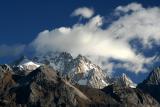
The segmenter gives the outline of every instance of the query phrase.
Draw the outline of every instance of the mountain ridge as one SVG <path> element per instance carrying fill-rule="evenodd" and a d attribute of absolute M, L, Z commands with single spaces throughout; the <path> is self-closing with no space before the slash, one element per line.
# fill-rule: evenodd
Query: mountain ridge
<path fill-rule="evenodd" d="M 113 107 L 117 106 L 118 107 L 124 107 L 122 106 L 131 107 L 129 106 L 138 107 L 159 107 L 159 103 L 151 96 L 148 94 L 144 93 L 140 90 L 138 88 L 124 87 L 120 87 L 119 85 L 113 84 L 109 85 L 102 89 L 98 89 L 89 87 L 88 86 L 75 84 L 75 85 L 71 84 L 69 80 L 61 76 L 58 71 L 57 71 L 50 66 L 48 65 L 43 65 L 29 73 L 28 75 L 22 75 L 24 76 L 14 73 L 12 73 L 14 69 L 8 69 L 9 65 L 0 65 L 0 73 L 6 78 L 0 78 L 0 87 L 5 87 L 0 89 L 0 106 L 5 107 L 19 107 L 23 106 L 30 107 L 56 107 L 54 106 L 61 107 Z M 18 77 L 16 75 L 20 75 Z M 21 76 L 23 77 L 19 78 Z"/>
<path fill-rule="evenodd" d="M 36 58 L 32 58 L 22 57 L 15 64 L 9 65 L 8 64 L 0 65 L 0 106 L 5 107 L 11 106 L 14 107 L 19 107 L 23 106 L 30 107 L 45 107 L 43 106 L 52 107 L 62 107 L 66 106 L 73 107 L 116 107 L 114 106 L 121 107 L 131 107 L 129 106 L 138 107 L 160 107 L 160 97 L 159 99 L 160 91 L 160 86 L 159 82 L 160 76 L 160 71 L 159 67 L 154 69 L 143 82 L 137 85 L 125 74 L 120 75 L 116 77 L 111 77 L 107 76 L 101 68 L 97 65 L 93 63 L 87 58 L 85 56 L 79 55 L 74 58 L 68 53 L 64 52 L 65 53 L 55 53 L 57 54 L 50 53 L 48 56 L 44 55 L 40 57 L 36 56 Z M 35 66 L 35 68 L 30 70 L 22 68 L 21 65 L 32 66 L 32 64 L 39 64 L 39 66 Z"/>

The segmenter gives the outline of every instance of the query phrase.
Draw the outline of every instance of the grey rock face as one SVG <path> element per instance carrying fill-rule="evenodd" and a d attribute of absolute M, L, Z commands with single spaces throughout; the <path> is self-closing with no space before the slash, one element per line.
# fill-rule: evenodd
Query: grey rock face
<path fill-rule="evenodd" d="M 46 65 L 42 66 L 31 72 L 27 75 L 21 75 L 13 73 L 12 68 L 7 65 L 1 65 L 0 67 L 1 73 L 3 76 L 0 80 L 0 107 L 116 107 L 160 107 L 159 103 L 155 100 L 149 95 L 139 90 L 139 89 L 127 87 L 121 87 L 118 85 L 110 85 L 100 90 L 101 89 L 92 88 L 84 85 L 80 85 L 76 84 L 74 86 L 68 81 L 62 78 L 60 74 L 50 66 Z"/>
<path fill-rule="evenodd" d="M 19 107 L 23 106 L 32 107 L 57 107 L 55 106 L 61 107 L 65 106 L 69 107 L 76 106 L 80 106 L 78 105 L 80 102 L 80 105 L 86 104 L 90 102 L 90 101 L 87 96 L 86 97 L 83 93 L 73 86 L 68 82 L 64 80 L 59 76 L 58 76 L 56 71 L 54 71 L 51 67 L 47 66 L 41 66 L 41 67 L 28 74 L 28 75 L 23 78 L 20 78 L 20 80 L 15 87 L 10 87 L 10 88 L 9 92 L 5 92 L 5 90 L 2 90 L 0 95 L 0 106 L 2 102 L 3 104 L 3 106 L 6 107 Z M 2 95 L 2 93 L 7 93 L 4 95 Z M 11 75 L 11 80 L 13 79 Z M 8 101 L 6 102 L 3 101 Z"/>
<path fill-rule="evenodd" d="M 155 69 L 149 74 L 149 75 L 146 80 L 145 80 L 141 83 L 138 85 L 138 89 L 139 88 L 145 92 L 149 93 L 152 97 L 153 96 L 160 104 L 160 68 L 159 67 Z"/>
<path fill-rule="evenodd" d="M 122 76 L 116 77 L 118 78 L 113 79 L 113 84 L 119 85 L 121 87 L 125 87 L 136 88 L 136 84 L 125 74 L 123 72 Z"/>
<path fill-rule="evenodd" d="M 135 88 L 125 87 L 120 87 L 116 85 L 111 85 L 107 87 L 102 90 L 107 94 L 111 95 L 119 104 L 122 107 L 158 107 L 160 106 L 156 100 L 148 94 L 143 93 L 141 90 Z"/>
<path fill-rule="evenodd" d="M 144 82 L 145 84 L 149 84 L 160 85 L 160 67 L 158 67 L 154 69 L 153 72 L 152 71 Z"/>
<path fill-rule="evenodd" d="M 65 77 L 69 77 L 71 80 L 73 84 L 77 83 L 81 85 L 88 85 L 89 87 L 98 88 L 102 88 L 108 85 L 109 84 L 106 78 L 107 78 L 107 76 L 105 72 L 97 65 L 92 63 L 90 60 L 85 57 L 81 55 L 79 55 L 75 58 L 72 57 L 69 53 L 63 52 L 61 53 L 50 53 L 46 55 L 38 56 L 35 58 L 33 58 L 33 60 L 39 63 L 45 63 L 47 61 L 49 62 L 49 66 L 50 65 L 55 69 L 59 71 L 61 75 L 63 75 Z"/>

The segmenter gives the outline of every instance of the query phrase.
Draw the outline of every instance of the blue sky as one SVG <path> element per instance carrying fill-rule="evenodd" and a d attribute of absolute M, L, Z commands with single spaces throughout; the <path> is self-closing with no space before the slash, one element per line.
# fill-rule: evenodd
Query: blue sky
<path fill-rule="evenodd" d="M 41 50 L 49 51 L 54 50 L 59 51 L 66 50 L 75 55 L 84 51 L 86 44 L 81 44 L 81 46 L 75 43 L 72 43 L 80 49 L 76 51 L 75 47 L 71 46 L 73 44 L 68 44 L 70 39 L 75 33 L 81 35 L 81 32 L 77 30 L 82 26 L 82 31 L 85 30 L 82 35 L 83 37 L 75 37 L 75 42 L 82 43 L 78 39 L 85 40 L 82 42 L 87 42 L 87 50 L 94 47 L 95 51 L 98 47 L 102 48 L 99 53 L 92 50 L 91 51 L 87 51 L 83 54 L 91 57 L 90 58 L 94 60 L 94 56 L 99 58 L 102 62 L 106 62 L 104 68 L 108 71 L 113 71 L 115 75 L 124 72 L 128 74 L 134 81 L 138 82 L 144 79 L 148 72 L 142 69 L 146 67 L 148 71 L 157 66 L 159 66 L 158 59 L 160 52 L 159 50 L 160 46 L 157 42 L 159 38 L 156 31 L 149 29 L 157 29 L 159 25 L 155 24 L 159 21 L 156 16 L 160 7 L 160 1 L 158 0 L 104 0 L 13 0 L 15 1 L 7 0 L 2 0 L 0 3 L 0 50 L 0 63 L 5 63 L 9 61 L 18 57 L 22 54 L 29 51 L 31 47 L 28 45 L 34 45 L 36 52 L 43 53 Z M 131 32 L 122 29 L 128 28 L 128 21 L 138 20 L 142 18 L 142 23 L 144 18 L 136 14 L 141 14 L 146 15 L 144 20 L 144 24 L 147 24 L 148 32 L 142 32 L 135 30 L 134 34 Z M 75 10 L 84 7 L 85 7 L 94 12 L 88 19 L 81 14 L 77 15 L 76 14 L 72 15 Z M 61 39 L 66 39 L 64 37 L 55 39 L 55 34 L 60 36 L 69 34 L 65 32 L 67 31 L 72 36 L 68 36 L 69 40 L 64 44 L 60 44 Z M 105 32 L 108 36 L 112 30 L 120 29 L 116 27 L 125 25 L 114 34 L 118 33 L 117 37 L 113 34 L 109 35 L 114 37 L 105 37 Z M 95 40 L 95 43 L 99 43 L 101 45 L 92 46 L 93 42 L 88 42 L 88 37 L 90 40 L 90 36 L 85 36 L 87 34 L 94 34 L 95 31 L 94 39 L 91 36 L 91 40 Z M 91 28 L 89 27 L 95 19 L 100 25 Z M 148 34 L 148 38 L 144 36 L 147 33 L 154 35 L 152 40 L 147 40 L 151 38 Z M 148 21 L 152 18 L 156 20 L 150 22 L 153 26 L 148 25 Z M 135 38 L 126 36 L 126 33 L 137 36 Z M 103 37 L 108 42 L 106 45 L 105 41 L 101 43 L 97 40 L 103 41 Z M 131 27 L 135 26 L 139 27 L 139 25 L 136 21 Z M 56 44 L 48 43 L 46 45 L 46 41 L 49 42 L 55 41 L 56 40 Z M 138 6 L 138 10 L 132 10 L 132 7 L 135 7 Z M 140 28 L 144 29 L 143 23 Z M 65 44 L 69 46 L 65 49 Z M 131 73 L 129 69 L 135 69 L 135 71 L 131 70 Z M 47 46 L 47 49 L 41 48 Z M 114 53 L 116 53 L 123 53 L 120 55 Z M 99 63 L 96 58 L 95 62 Z M 147 65 L 150 60 L 151 64 Z M 158 7 L 157 11 L 154 7 Z M 115 15 L 117 11 L 119 15 Z M 98 57 L 102 55 L 102 59 Z M 55 48 L 50 46 L 55 45 Z M 118 51 L 116 51 L 120 48 L 123 48 Z M 126 12 L 129 7 L 130 10 Z M 128 5 L 134 3 L 134 5 Z M 120 38 L 119 40 L 114 38 Z M 112 46 L 108 47 L 108 44 Z M 104 20 L 101 22 L 102 18 Z M 49 40 L 51 37 L 51 41 Z M 58 43 L 58 39 L 60 39 Z M 139 66 L 141 65 L 145 67 Z M 122 6 L 119 8 L 117 7 Z M 92 54 L 95 53 L 96 55 Z"/>
<path fill-rule="evenodd" d="M 75 9 L 82 6 L 91 7 L 93 7 L 97 13 L 107 17 L 117 6 L 122 5 L 126 5 L 132 2 L 135 2 L 135 0 L 100 0 L 102 1 L 96 0 L 45 0 L 11 0 L 1 0 L 0 3 L 0 11 L 1 15 L 0 22 L 0 43 L 3 44 L 25 43 L 28 43 L 36 37 L 38 33 L 44 30 L 45 29 L 51 29 L 62 26 L 68 26 L 73 25 L 76 21 L 77 23 L 77 18 L 72 18 L 70 17 L 70 13 Z M 136 2 L 142 3 L 145 6 L 153 6 L 160 5 L 160 1 L 158 0 L 137 0 Z"/>

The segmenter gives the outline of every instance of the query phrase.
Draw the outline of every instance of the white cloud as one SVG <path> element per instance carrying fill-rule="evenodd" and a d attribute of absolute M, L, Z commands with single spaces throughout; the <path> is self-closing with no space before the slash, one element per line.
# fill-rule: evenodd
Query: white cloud
<path fill-rule="evenodd" d="M 106 29 L 102 29 L 103 21 L 103 16 L 98 15 L 90 19 L 86 24 L 82 24 L 78 23 L 70 27 L 62 27 L 54 29 L 51 31 L 46 30 L 40 33 L 36 39 L 32 43 L 32 45 L 38 53 L 45 53 L 49 51 L 58 51 L 60 52 L 65 51 L 70 53 L 74 56 L 81 54 L 90 57 L 92 61 L 100 65 L 109 72 L 112 72 L 113 68 L 123 68 L 134 71 L 135 73 L 142 72 L 147 72 L 143 65 L 152 62 L 155 58 L 155 56 L 151 57 L 145 57 L 142 52 L 139 52 L 138 49 L 132 47 L 129 42 L 137 38 L 141 40 L 140 42 L 143 44 L 143 48 L 147 49 L 152 47 L 153 42 L 157 44 L 160 43 L 160 18 L 159 20 L 160 14 L 160 8 L 156 7 L 150 8 L 145 8 L 140 4 L 133 3 L 126 6 L 120 6 L 116 8 L 115 12 L 124 12 L 124 15 L 119 17 L 119 19 L 115 21 Z M 120 61 L 121 63 L 116 64 L 110 61 L 110 59 L 114 59 Z M 128 13 L 131 9 L 132 13 Z M 82 15 L 81 13 L 76 15 Z M 89 15 L 90 17 L 93 15 Z"/>
<path fill-rule="evenodd" d="M 25 45 L 8 45 L 2 44 L 4 45 L 0 45 L 0 57 L 11 56 L 15 56 L 20 54 L 24 51 Z"/>
<path fill-rule="evenodd" d="M 126 6 L 119 6 L 116 8 L 116 12 L 117 11 L 126 12 L 124 13 L 131 11 L 138 11 L 144 9 L 141 4 L 136 3 L 132 3 Z"/>
<path fill-rule="evenodd" d="M 101 29 L 100 26 L 102 23 L 102 18 L 99 16 L 94 16 L 87 24 L 83 25 L 78 24 L 74 26 L 72 27 L 74 28 L 69 28 L 63 27 L 56 29 L 53 30 L 49 32 L 50 31 L 45 31 L 40 33 L 38 37 L 33 43 L 36 48 L 38 52 L 45 52 L 49 50 L 64 51 L 66 51 L 72 53 L 73 56 L 77 56 L 78 54 L 82 54 L 90 56 L 94 56 L 94 55 L 103 57 L 107 57 L 110 58 L 110 57 L 122 60 L 132 60 L 135 56 L 135 55 L 130 46 L 122 41 L 118 41 L 109 36 L 106 31 Z"/>
<path fill-rule="evenodd" d="M 144 8 L 139 4 L 134 3 L 134 4 L 129 5 L 122 7 L 120 6 L 122 11 L 127 12 L 131 9 L 131 10 L 135 10 L 130 14 L 126 13 L 123 17 L 120 17 L 118 21 L 113 22 L 111 26 L 108 30 L 110 34 L 111 35 L 112 35 L 116 38 L 122 39 L 125 41 L 129 41 L 134 39 L 135 38 L 141 39 L 144 46 L 145 47 L 151 47 L 153 42 L 158 44 L 160 40 L 160 20 L 160 8 L 156 7 L 150 8 Z"/>
<path fill-rule="evenodd" d="M 75 16 L 80 16 L 84 18 L 89 18 L 93 16 L 94 12 L 94 10 L 90 8 L 84 7 L 82 7 L 77 9 L 70 15 Z"/>

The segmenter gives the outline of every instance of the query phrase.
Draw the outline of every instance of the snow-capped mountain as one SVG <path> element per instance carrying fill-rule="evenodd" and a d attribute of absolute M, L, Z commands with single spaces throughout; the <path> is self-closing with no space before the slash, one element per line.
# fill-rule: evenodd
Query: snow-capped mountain
<path fill-rule="evenodd" d="M 30 71 L 32 71 L 39 67 L 40 67 L 40 65 L 35 63 L 31 61 L 26 61 L 28 62 L 24 62 L 18 65 L 19 68 L 20 66 L 20 69 L 24 69 Z"/>
<path fill-rule="evenodd" d="M 59 74 L 65 78 L 69 79 L 72 83 L 72 84 L 76 84 L 77 83 L 81 85 L 86 85 L 90 87 L 97 88 L 101 89 L 102 88 L 111 84 L 117 84 L 121 86 L 135 88 L 136 86 L 136 84 L 132 82 L 132 80 L 124 74 L 121 76 L 117 78 L 112 78 L 108 76 L 106 72 L 105 72 L 97 65 L 93 63 L 88 59 L 85 56 L 79 55 L 75 58 L 72 57 L 70 53 L 64 52 L 60 53 L 56 52 L 55 53 L 51 52 L 46 54 L 37 55 L 31 59 L 28 58 L 24 56 L 22 57 L 18 60 L 13 63 L 18 67 L 20 71 L 21 73 L 24 73 L 24 72 L 21 72 L 21 71 L 25 71 L 26 75 L 26 71 L 31 72 L 32 71 L 43 65 L 43 64 L 52 66 L 55 70 L 59 71 Z"/>
<path fill-rule="evenodd" d="M 108 77 L 107 76 L 99 66 L 94 64 L 89 60 L 85 57 L 81 55 L 79 55 L 75 58 L 72 57 L 71 54 L 64 52 L 60 53 L 49 53 L 45 55 L 40 55 L 33 58 L 33 62 L 34 61 L 38 63 L 46 63 L 50 64 L 53 68 L 57 70 L 65 77 L 69 77 L 71 79 L 72 83 L 77 83 L 81 85 L 87 85 L 91 87 L 98 88 L 102 88 L 108 85 L 110 83 L 107 81 Z"/>
<path fill-rule="evenodd" d="M 137 85 L 125 74 L 123 72 L 122 76 L 119 77 L 114 80 L 114 84 L 116 84 L 123 87 L 127 87 L 136 88 Z"/>
<path fill-rule="evenodd" d="M 21 70 L 30 71 L 30 72 L 38 68 L 39 66 L 40 68 L 40 64 L 39 64 L 35 62 L 34 62 L 26 57 L 27 56 L 22 56 L 21 58 L 14 62 L 14 65 L 19 68 L 19 70 L 23 71 Z"/>
<path fill-rule="evenodd" d="M 85 57 L 80 55 L 78 56 L 74 59 L 73 60 L 73 65 L 69 74 L 73 80 L 77 82 L 77 83 L 82 85 L 86 85 L 96 88 L 102 88 L 108 85 L 109 85 L 109 83 L 106 78 L 107 78 L 107 76 L 98 65 L 93 64 L 92 62 Z"/>

